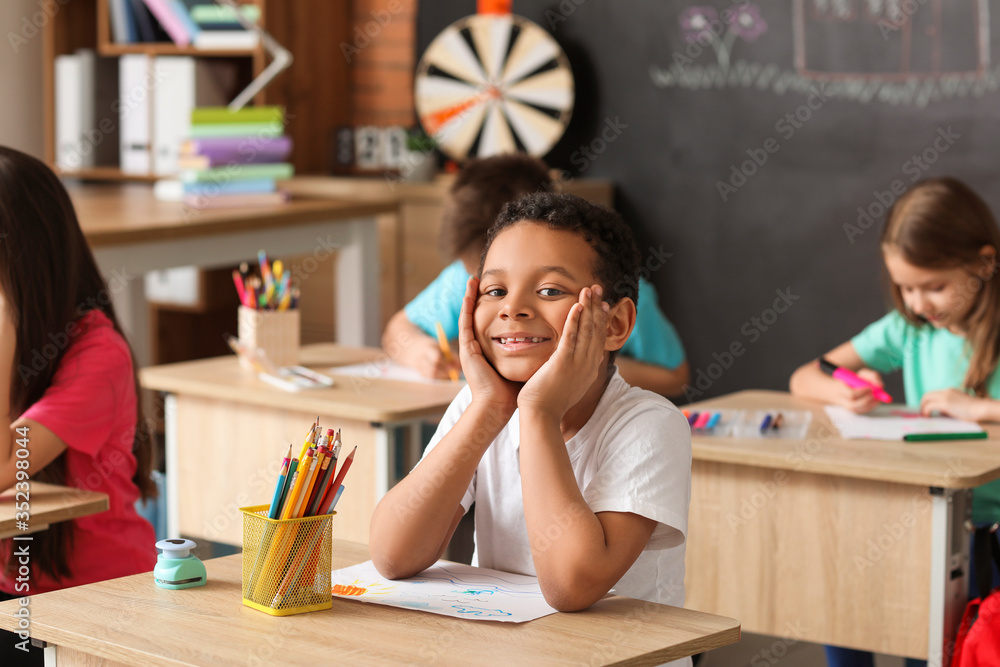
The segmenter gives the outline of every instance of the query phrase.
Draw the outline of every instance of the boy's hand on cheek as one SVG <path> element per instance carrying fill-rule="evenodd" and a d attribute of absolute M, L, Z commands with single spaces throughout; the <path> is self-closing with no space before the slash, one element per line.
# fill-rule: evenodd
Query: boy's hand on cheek
<path fill-rule="evenodd" d="M 517 407 L 518 385 L 500 376 L 484 356 L 480 345 L 475 336 L 474 327 L 474 313 L 478 292 L 479 281 L 474 277 L 470 277 L 464 297 L 459 322 L 459 355 L 461 366 L 472 393 L 473 401 L 480 401 L 494 406 L 509 418 Z"/>
<path fill-rule="evenodd" d="M 561 420 L 567 411 L 582 398 L 598 376 L 600 367 L 603 362 L 609 306 L 602 300 L 603 290 L 598 284 L 582 290 L 578 301 L 569 312 L 556 351 L 525 384 L 517 396 L 518 407 L 522 409 L 537 409 L 548 413 Z"/>

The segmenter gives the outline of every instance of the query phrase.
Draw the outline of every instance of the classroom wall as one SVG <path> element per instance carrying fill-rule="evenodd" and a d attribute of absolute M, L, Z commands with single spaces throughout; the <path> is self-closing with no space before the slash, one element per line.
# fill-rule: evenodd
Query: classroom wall
<path fill-rule="evenodd" d="M 617 189 L 617 207 L 635 231 L 646 273 L 658 290 L 661 308 L 675 324 L 688 351 L 693 379 L 691 398 L 706 398 L 746 388 L 784 389 L 795 367 L 845 341 L 887 311 L 878 239 L 885 203 L 917 179 L 952 174 L 967 181 L 1000 212 L 998 140 L 1000 48 L 995 45 L 1000 19 L 997 3 L 979 0 L 915 3 L 806 0 L 663 0 L 625 3 L 608 0 L 515 0 L 514 11 L 546 28 L 567 53 L 576 79 L 576 107 L 566 135 L 545 159 L 571 177 L 611 178 Z M 419 4 L 417 35 L 418 55 L 447 25 L 475 11 L 469 0 L 443 0 Z M 692 42 L 695 12 L 707 6 L 717 15 L 739 5 L 753 11 L 741 35 L 723 25 L 716 39 Z M 903 5 L 913 10 L 888 25 L 864 13 L 874 6 L 884 12 Z"/>
<path fill-rule="evenodd" d="M 400 125 L 410 128 L 414 122 L 412 88 L 415 63 L 415 46 L 416 0 L 351 0 L 351 43 L 347 49 L 350 65 L 350 89 L 352 109 L 352 126 L 374 125 L 379 126 Z"/>
<path fill-rule="evenodd" d="M 42 94 L 42 39 L 40 26 L 46 19 L 45 13 L 39 13 L 44 5 L 51 11 L 59 6 L 57 2 L 42 3 L 37 0 L 4 0 L 0 5 L 0 145 L 7 145 L 41 158 L 43 151 Z"/>

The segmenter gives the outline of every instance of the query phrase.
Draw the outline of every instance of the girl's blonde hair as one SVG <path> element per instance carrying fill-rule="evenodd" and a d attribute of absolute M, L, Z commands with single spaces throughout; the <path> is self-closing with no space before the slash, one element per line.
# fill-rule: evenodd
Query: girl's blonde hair
<path fill-rule="evenodd" d="M 969 279 L 960 286 L 960 298 L 975 300 L 960 325 L 964 330 L 970 354 L 970 363 L 964 382 L 965 387 L 980 396 L 987 396 L 987 383 L 1000 361 L 1000 281 L 996 253 L 1000 246 L 1000 230 L 988 206 L 971 188 L 954 178 L 939 178 L 920 182 L 898 199 L 890 210 L 881 237 L 883 251 L 890 248 L 899 252 L 907 263 L 926 269 L 966 268 L 970 273 Z M 890 281 L 890 291 L 896 307 L 915 325 L 927 324 L 906 308 L 899 286 Z M 981 252 L 984 246 L 993 246 L 994 255 L 984 256 Z"/>

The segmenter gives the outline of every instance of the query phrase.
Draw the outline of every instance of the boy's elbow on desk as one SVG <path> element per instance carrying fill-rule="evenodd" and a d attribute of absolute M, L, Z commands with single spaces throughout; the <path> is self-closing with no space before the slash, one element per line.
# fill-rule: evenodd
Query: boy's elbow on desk
<path fill-rule="evenodd" d="M 574 582 L 571 577 L 559 577 L 557 582 L 539 576 L 539 584 L 544 597 L 547 604 L 558 611 L 563 612 L 581 611 L 588 608 L 603 597 L 608 592 Z"/>
<path fill-rule="evenodd" d="M 383 576 L 390 580 L 405 579 L 415 575 L 427 567 L 415 566 L 410 559 L 406 558 L 406 554 L 394 554 L 384 549 L 379 549 L 373 544 L 370 549 L 371 559 L 377 571 Z"/>

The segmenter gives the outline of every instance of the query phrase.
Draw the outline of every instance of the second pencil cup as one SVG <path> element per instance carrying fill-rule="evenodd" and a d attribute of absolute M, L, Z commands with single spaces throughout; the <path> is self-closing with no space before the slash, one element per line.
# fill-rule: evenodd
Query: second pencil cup
<path fill-rule="evenodd" d="M 336 513 L 295 519 L 275 520 L 267 519 L 268 505 L 240 508 L 243 515 L 242 595 L 244 605 L 274 616 L 282 616 L 331 608 L 332 604 L 331 581 L 331 556 L 332 518 Z"/>
<path fill-rule="evenodd" d="M 270 361 L 277 367 L 297 365 L 299 360 L 300 334 L 300 310 L 294 309 L 281 311 L 277 310 L 257 310 L 240 305 L 238 313 L 238 341 L 244 346 L 263 350 Z"/>

